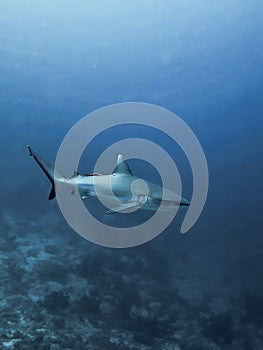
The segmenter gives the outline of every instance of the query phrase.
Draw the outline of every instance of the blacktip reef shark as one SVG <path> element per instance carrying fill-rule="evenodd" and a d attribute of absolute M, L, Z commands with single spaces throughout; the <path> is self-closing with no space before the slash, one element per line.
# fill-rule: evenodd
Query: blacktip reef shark
<path fill-rule="evenodd" d="M 166 189 L 156 184 L 133 175 L 128 163 L 119 153 L 116 166 L 112 174 L 102 175 L 97 173 L 81 175 L 75 171 L 71 178 L 66 178 L 61 175 L 54 173 L 54 168 L 28 146 L 29 153 L 34 159 L 50 181 L 52 186 L 48 199 L 50 200 L 54 199 L 56 195 L 56 183 L 61 182 L 67 184 L 73 188 L 76 186 L 82 199 L 93 197 L 97 197 L 97 193 L 106 200 L 116 204 L 116 196 L 120 201 L 118 206 L 106 212 L 106 214 L 120 213 L 130 209 L 136 210 L 141 208 L 144 209 L 156 211 L 160 209 L 162 203 L 162 210 L 171 209 L 180 206 L 190 206 L 190 202 L 173 192 Z M 137 187 L 132 185 L 137 183 Z"/>

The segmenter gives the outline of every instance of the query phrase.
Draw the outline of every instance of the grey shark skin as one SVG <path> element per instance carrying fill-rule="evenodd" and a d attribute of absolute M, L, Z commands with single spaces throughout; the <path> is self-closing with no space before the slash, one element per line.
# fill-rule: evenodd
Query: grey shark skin
<path fill-rule="evenodd" d="M 54 168 L 28 146 L 29 153 L 34 159 L 49 179 L 52 185 L 51 191 L 49 195 L 49 200 L 56 197 L 55 188 L 56 184 L 60 182 L 69 185 L 73 190 L 77 188 L 82 199 L 93 197 L 98 197 L 112 204 L 119 203 L 116 207 L 105 212 L 109 214 L 131 210 L 143 209 L 156 211 L 159 210 L 165 210 L 180 206 L 189 206 L 190 204 L 187 200 L 173 192 L 166 189 L 156 184 L 133 175 L 127 161 L 123 160 L 123 155 L 119 154 L 116 167 L 112 174 L 107 175 L 103 175 L 95 173 L 87 175 L 85 174 L 81 175 L 76 172 L 70 178 L 66 178 L 58 174 L 54 174 Z"/>

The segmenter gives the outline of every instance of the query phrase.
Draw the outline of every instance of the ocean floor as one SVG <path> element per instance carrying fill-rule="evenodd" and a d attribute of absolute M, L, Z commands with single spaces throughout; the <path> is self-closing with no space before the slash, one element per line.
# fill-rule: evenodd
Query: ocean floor
<path fill-rule="evenodd" d="M 201 270 L 197 275 L 192 268 L 192 283 L 184 276 L 185 263 L 182 258 L 178 263 L 172 279 L 177 283 L 168 283 L 169 276 L 161 273 L 169 264 L 166 258 L 149 243 L 135 254 L 133 249 L 121 250 L 112 250 L 94 245 L 86 241 L 61 223 L 48 216 L 42 217 L 39 221 L 21 219 L 11 213 L 4 213 L 1 220 L 0 256 L 1 261 L 0 310 L 0 349 L 39 350 L 75 349 L 80 350 L 88 349 L 95 350 L 109 349 L 174 350 L 217 350 L 221 349 L 254 350 L 263 349 L 263 297 L 253 295 L 248 291 L 230 299 L 222 296 L 219 289 L 215 288 L 215 295 L 203 292 L 204 280 Z M 190 296 L 192 288 L 197 295 L 200 286 L 199 298 L 194 301 Z M 213 302 L 220 299 L 220 303 Z"/>

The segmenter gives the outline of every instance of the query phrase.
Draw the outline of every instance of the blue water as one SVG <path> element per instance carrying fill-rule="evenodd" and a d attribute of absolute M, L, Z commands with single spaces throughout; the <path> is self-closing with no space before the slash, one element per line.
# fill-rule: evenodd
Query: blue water
<path fill-rule="evenodd" d="M 0 348 L 36 349 L 76 349 L 211 349 L 247 349 L 260 350 L 263 346 L 263 284 L 262 275 L 263 253 L 262 197 L 263 149 L 263 43 L 262 2 L 258 0 L 246 1 L 241 0 L 161 1 L 151 0 L 51 1 L 1 1 L 0 8 L 0 80 L 1 214 L 1 244 L 2 276 L 1 297 L 2 319 Z M 94 246 L 70 229 L 60 213 L 55 201 L 47 201 L 49 183 L 27 154 L 25 145 L 29 144 L 52 163 L 60 144 L 67 132 L 80 118 L 97 109 L 111 104 L 130 101 L 145 102 L 162 106 L 179 115 L 192 129 L 202 145 L 208 162 L 210 182 L 208 198 L 202 215 L 187 236 L 180 235 L 179 230 L 184 213 L 180 213 L 166 231 L 153 241 L 134 249 L 115 250 Z M 94 140 L 94 150 L 86 154 L 81 166 L 83 172 L 91 172 L 97 156 L 108 144 L 131 134 L 140 136 L 145 133 L 134 125 L 134 129 L 113 130 L 101 140 Z M 183 173 L 183 192 L 190 199 L 192 191 L 191 170 L 181 150 L 161 134 L 158 142 L 168 151 Z M 138 176 L 143 170 L 143 164 L 134 162 Z M 97 328 L 101 335 L 95 334 L 91 327 Z M 56 340 L 51 335 L 50 327 L 54 329 Z M 197 326 L 190 325 L 193 318 Z"/>

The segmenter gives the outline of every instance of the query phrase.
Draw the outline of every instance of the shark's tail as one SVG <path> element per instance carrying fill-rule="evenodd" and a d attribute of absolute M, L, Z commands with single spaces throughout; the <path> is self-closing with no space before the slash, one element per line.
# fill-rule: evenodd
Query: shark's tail
<path fill-rule="evenodd" d="M 27 147 L 29 151 L 29 155 L 32 156 L 37 163 L 46 175 L 50 181 L 52 185 L 52 186 L 48 199 L 50 200 L 54 199 L 56 195 L 55 190 L 55 185 L 54 181 L 55 179 L 54 168 L 50 165 L 35 152 L 33 151 L 31 147 L 27 145 Z"/>

